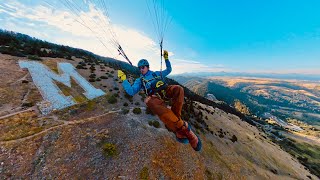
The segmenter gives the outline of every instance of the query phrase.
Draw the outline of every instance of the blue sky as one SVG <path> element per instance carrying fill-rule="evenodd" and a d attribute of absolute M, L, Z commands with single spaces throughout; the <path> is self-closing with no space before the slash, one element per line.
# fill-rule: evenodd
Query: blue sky
<path fill-rule="evenodd" d="M 165 35 L 164 48 L 169 50 L 174 73 L 208 71 L 256 72 L 320 74 L 320 1 L 277 0 L 261 1 L 237 1 L 233 0 L 219 1 L 212 0 L 192 1 L 174 1 L 164 0 L 166 14 L 173 18 Z M 96 38 L 94 34 L 74 20 L 76 16 L 59 1 L 49 1 L 51 5 L 37 0 L 16 0 L 10 1 L 0 0 L 0 28 L 21 32 L 56 43 L 69 45 L 86 49 L 105 56 L 111 55 L 120 59 L 112 45 L 106 50 Z M 160 64 L 158 42 L 156 34 L 150 16 L 146 3 L 148 1 L 152 4 L 152 0 L 137 0 L 133 1 L 125 0 L 106 0 L 113 27 L 119 41 L 122 45 L 130 59 L 135 63 L 141 58 L 146 58 L 152 62 L 154 71 L 159 69 Z M 97 4 L 98 0 L 89 0 L 81 3 L 81 0 L 77 0 L 77 4 L 83 8 L 84 18 L 99 13 L 99 7 L 96 11 L 89 8 L 90 1 Z M 100 30 L 94 30 L 98 33 L 105 34 Z M 110 44 L 106 35 L 106 44 Z"/>

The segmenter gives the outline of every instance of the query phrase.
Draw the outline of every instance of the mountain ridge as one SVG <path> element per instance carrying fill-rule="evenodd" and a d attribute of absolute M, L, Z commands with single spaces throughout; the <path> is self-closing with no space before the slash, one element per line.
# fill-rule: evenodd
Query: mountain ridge
<path fill-rule="evenodd" d="M 238 72 L 226 72 L 223 71 L 219 72 L 190 72 L 172 75 L 171 74 L 172 77 L 177 76 L 199 77 L 208 77 L 212 76 L 225 77 L 238 77 L 257 78 L 271 78 L 275 79 L 292 80 L 304 80 L 320 82 L 319 74 L 315 74 L 295 73 L 282 73 L 284 74 L 278 73 L 258 73 Z"/>

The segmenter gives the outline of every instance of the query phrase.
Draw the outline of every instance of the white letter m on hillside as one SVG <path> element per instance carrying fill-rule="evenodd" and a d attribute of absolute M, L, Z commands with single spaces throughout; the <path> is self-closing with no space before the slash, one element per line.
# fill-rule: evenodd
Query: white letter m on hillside
<path fill-rule="evenodd" d="M 62 92 L 54 82 L 53 80 L 57 81 L 71 88 L 71 77 L 86 91 L 83 93 L 88 99 L 92 99 L 101 96 L 105 94 L 101 89 L 97 89 L 93 86 L 77 72 L 73 66 L 69 63 L 58 63 L 57 67 L 58 67 L 59 74 L 57 74 L 41 63 L 34 61 L 19 61 L 19 66 L 22 68 L 27 68 L 30 73 L 34 83 L 37 87 L 41 94 L 44 100 L 38 103 L 37 104 L 42 114 L 48 114 L 53 110 L 57 110 L 65 108 L 74 105 L 76 103 L 71 96 L 65 96 Z"/>

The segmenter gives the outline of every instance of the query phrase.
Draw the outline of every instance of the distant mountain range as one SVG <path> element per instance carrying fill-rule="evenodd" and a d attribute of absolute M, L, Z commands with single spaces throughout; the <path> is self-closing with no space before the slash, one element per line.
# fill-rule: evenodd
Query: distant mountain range
<path fill-rule="evenodd" d="M 294 73 L 287 74 L 267 73 L 256 73 L 236 72 L 227 72 L 221 71 L 223 72 L 196 72 L 184 73 L 176 75 L 173 76 L 188 76 L 201 77 L 220 76 L 239 77 L 249 77 L 264 78 L 283 79 L 305 80 L 314 81 L 319 81 L 320 84 L 320 74 L 302 74 Z M 320 69 L 319 72 L 320 73 Z"/>

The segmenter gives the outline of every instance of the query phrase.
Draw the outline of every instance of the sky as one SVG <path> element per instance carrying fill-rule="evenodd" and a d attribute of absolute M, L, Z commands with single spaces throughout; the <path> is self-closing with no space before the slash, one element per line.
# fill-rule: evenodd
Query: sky
<path fill-rule="evenodd" d="M 274 0 L 263 1 L 249 0 L 244 1 L 228 0 L 221 1 L 213 0 L 192 1 L 170 0 L 142 0 L 73 0 L 74 5 L 70 8 L 68 0 L 0 0 L 0 28 L 26 34 L 40 39 L 59 44 L 85 49 L 100 55 L 112 57 L 125 61 L 117 52 L 113 39 L 120 43 L 129 58 L 136 65 L 141 58 L 149 60 L 152 70 L 160 70 L 161 63 L 158 30 L 153 26 L 157 24 L 157 19 L 164 21 L 169 18 L 167 29 L 163 34 L 163 48 L 169 50 L 170 60 L 173 68 L 172 75 L 187 72 L 222 72 L 275 73 L 320 74 L 320 0 L 284 0 L 280 1 Z M 161 15 L 155 17 L 154 6 L 156 6 Z M 103 7 L 102 1 L 104 1 L 107 9 Z"/>

